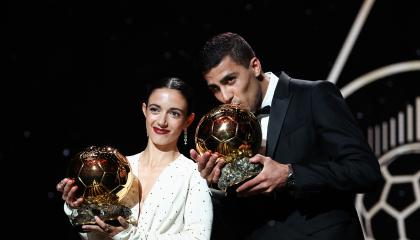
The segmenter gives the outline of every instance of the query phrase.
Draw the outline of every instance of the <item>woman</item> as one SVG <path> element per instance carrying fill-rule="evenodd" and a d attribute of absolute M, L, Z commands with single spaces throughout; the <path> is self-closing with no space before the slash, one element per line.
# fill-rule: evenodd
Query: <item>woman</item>
<path fill-rule="evenodd" d="M 85 225 L 81 228 L 86 232 L 80 235 L 85 239 L 210 239 L 211 228 L 213 216 L 210 193 L 205 180 L 200 175 L 194 162 L 180 153 L 177 146 L 178 138 L 182 133 L 186 134 L 187 129 L 193 121 L 195 116 L 191 109 L 192 95 L 185 82 L 178 78 L 165 78 L 151 88 L 146 102 L 142 104 L 142 110 L 146 120 L 146 126 L 148 141 L 146 148 L 140 153 L 127 157 L 133 172 L 139 180 L 130 191 L 129 197 L 125 200 L 125 204 L 131 207 L 133 220 L 129 223 L 126 219 L 119 217 L 120 226 L 115 227 L 107 224 L 96 216 L 96 225 Z M 84 199 L 75 199 L 75 192 L 77 188 L 71 179 L 66 178 L 57 184 L 57 190 L 62 192 L 62 197 L 66 201 L 65 211 L 68 216 L 71 212 L 71 208 L 78 208 Z"/>

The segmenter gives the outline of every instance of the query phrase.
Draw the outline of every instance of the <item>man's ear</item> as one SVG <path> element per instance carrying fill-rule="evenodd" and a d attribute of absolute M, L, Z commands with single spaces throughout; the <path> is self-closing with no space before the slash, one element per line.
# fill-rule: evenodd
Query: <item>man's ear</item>
<path fill-rule="evenodd" d="M 255 75 L 256 78 L 260 78 L 262 71 L 261 64 L 258 58 L 257 57 L 253 57 L 250 61 L 250 67 L 253 71 Z"/>

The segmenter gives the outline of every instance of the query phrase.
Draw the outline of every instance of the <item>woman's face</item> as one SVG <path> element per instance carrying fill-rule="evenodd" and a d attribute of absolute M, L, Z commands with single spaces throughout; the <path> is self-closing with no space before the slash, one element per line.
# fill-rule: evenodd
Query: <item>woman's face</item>
<path fill-rule="evenodd" d="M 160 88 L 153 91 L 148 100 L 148 104 L 143 103 L 142 109 L 146 120 L 146 128 L 149 138 L 155 145 L 167 148 L 176 148 L 178 139 L 184 128 L 186 128 L 190 125 L 194 118 L 194 113 L 187 117 L 187 109 L 188 105 L 184 96 L 177 90 L 165 88 Z"/>

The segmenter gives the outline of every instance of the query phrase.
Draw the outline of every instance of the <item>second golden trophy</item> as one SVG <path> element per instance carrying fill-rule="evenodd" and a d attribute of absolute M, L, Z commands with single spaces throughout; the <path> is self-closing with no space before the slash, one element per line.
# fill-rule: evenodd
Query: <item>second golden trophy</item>
<path fill-rule="evenodd" d="M 121 204 L 120 200 L 125 196 L 133 181 L 133 177 L 130 166 L 126 158 L 115 148 L 108 146 L 101 147 L 91 146 L 80 152 L 73 158 L 68 167 L 68 176 L 75 180 L 75 184 L 78 186 L 77 197 L 83 197 L 84 201 L 79 208 L 72 209 L 72 213 L 69 218 L 72 224 L 78 231 L 82 231 L 81 226 L 87 224 L 96 224 L 94 216 L 98 216 L 104 221 L 112 225 L 119 225 L 117 217 L 121 216 L 127 219 L 131 214 L 131 209 Z"/>

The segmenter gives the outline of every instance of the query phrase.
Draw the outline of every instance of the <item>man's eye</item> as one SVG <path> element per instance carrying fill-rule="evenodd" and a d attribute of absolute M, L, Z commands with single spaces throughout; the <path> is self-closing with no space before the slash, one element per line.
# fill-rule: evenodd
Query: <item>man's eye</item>
<path fill-rule="evenodd" d="M 208 89 L 213 93 L 216 93 L 220 91 L 220 89 L 216 87 L 212 87 Z"/>
<path fill-rule="evenodd" d="M 235 76 L 231 76 L 229 77 L 228 77 L 222 80 L 221 83 L 223 85 L 231 85 L 235 83 L 236 78 Z"/>

